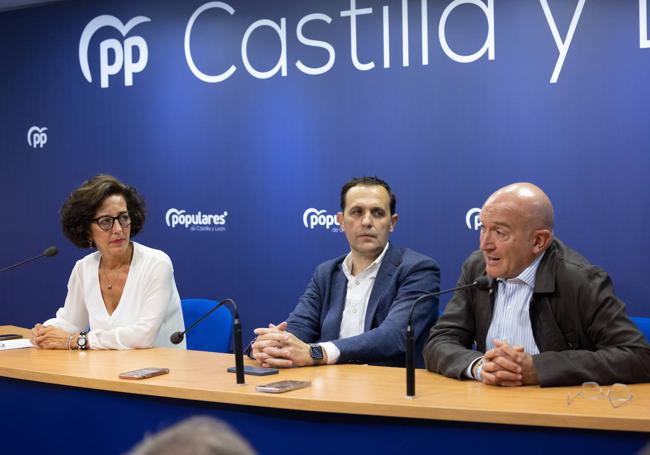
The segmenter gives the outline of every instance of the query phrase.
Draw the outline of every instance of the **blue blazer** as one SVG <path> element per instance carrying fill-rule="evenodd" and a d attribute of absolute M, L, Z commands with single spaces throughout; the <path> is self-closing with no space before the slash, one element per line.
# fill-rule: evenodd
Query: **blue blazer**
<path fill-rule="evenodd" d="M 403 366 L 405 362 L 405 336 L 409 311 L 415 299 L 424 293 L 439 291 L 440 272 L 437 263 L 430 258 L 406 248 L 398 248 L 391 245 L 387 250 L 377 274 L 367 307 L 363 334 L 338 340 L 347 291 L 347 279 L 342 269 L 343 256 L 323 263 L 318 266 L 306 290 L 295 309 L 288 317 L 288 330 L 304 342 L 311 343 L 332 341 L 340 351 L 339 363 L 366 363 L 391 366 Z M 423 366 L 422 349 L 431 327 L 437 318 L 438 298 L 421 301 L 415 309 L 413 318 L 416 341 L 416 361 L 418 366 Z"/>

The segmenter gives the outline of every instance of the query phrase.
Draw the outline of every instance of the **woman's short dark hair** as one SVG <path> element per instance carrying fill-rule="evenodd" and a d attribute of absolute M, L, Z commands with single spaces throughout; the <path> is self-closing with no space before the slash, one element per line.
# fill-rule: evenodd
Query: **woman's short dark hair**
<path fill-rule="evenodd" d="M 90 226 L 97 211 L 107 197 L 114 195 L 122 195 L 126 201 L 127 209 L 131 218 L 131 232 L 129 236 L 133 237 L 140 232 L 144 224 L 146 213 L 145 201 L 135 188 L 126 185 L 113 176 L 102 174 L 85 181 L 80 187 L 72 192 L 65 202 L 61 210 L 61 222 L 64 234 L 72 243 L 81 248 L 90 247 L 89 240 Z"/>

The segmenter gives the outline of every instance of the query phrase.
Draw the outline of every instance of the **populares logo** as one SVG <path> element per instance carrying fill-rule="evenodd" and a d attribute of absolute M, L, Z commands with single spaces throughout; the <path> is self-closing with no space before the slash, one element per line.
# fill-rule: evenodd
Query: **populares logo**
<path fill-rule="evenodd" d="M 47 141 L 48 137 L 45 132 L 49 128 L 45 127 L 40 128 L 37 126 L 31 126 L 28 131 L 27 136 L 28 146 L 35 148 L 43 148 Z"/>
<path fill-rule="evenodd" d="M 336 219 L 336 215 L 328 214 L 326 210 L 318 210 L 314 208 L 309 208 L 303 212 L 303 223 L 306 228 L 313 229 L 316 227 L 322 227 L 333 232 L 340 232 L 340 226 Z"/>
<path fill-rule="evenodd" d="M 100 53 L 100 71 L 101 87 L 106 89 L 109 85 L 109 77 L 118 74 L 124 67 L 124 86 L 133 86 L 133 74 L 143 71 L 148 61 L 148 48 L 144 39 L 139 36 L 132 36 L 121 42 L 116 39 L 107 39 L 101 42 L 99 47 Z M 145 22 L 150 22 L 149 18 L 142 16 L 138 16 L 132 19 L 125 24 L 115 17 L 110 15 L 101 15 L 93 19 L 87 24 L 82 33 L 79 44 L 79 61 L 82 73 L 88 82 L 92 83 L 92 77 L 88 60 L 88 51 L 91 39 L 100 28 L 109 27 L 117 29 L 124 38 L 133 27 Z M 133 61 L 134 49 L 137 49 L 138 61 Z M 112 51 L 113 60 L 109 62 L 110 51 Z"/>
<path fill-rule="evenodd" d="M 184 210 L 179 210 L 175 208 L 171 208 L 166 212 L 165 219 L 167 226 L 174 228 L 178 226 L 182 226 L 192 231 L 215 232 L 222 232 L 226 230 L 226 218 L 228 214 L 227 210 L 219 214 L 206 214 L 199 211 L 195 213 L 188 213 Z"/>
<path fill-rule="evenodd" d="M 465 221 L 468 229 L 479 230 L 482 225 L 480 220 L 480 216 L 481 208 L 471 208 L 466 214 Z"/>

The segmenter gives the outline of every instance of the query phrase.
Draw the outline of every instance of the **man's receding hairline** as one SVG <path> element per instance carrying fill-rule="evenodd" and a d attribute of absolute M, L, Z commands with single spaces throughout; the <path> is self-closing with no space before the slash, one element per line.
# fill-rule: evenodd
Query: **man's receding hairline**
<path fill-rule="evenodd" d="M 348 206 L 347 196 L 349 195 L 349 192 L 355 188 L 365 187 L 366 188 L 379 188 L 383 189 L 385 194 L 387 198 L 388 211 L 390 211 L 390 194 L 388 190 L 384 186 L 380 184 L 374 184 L 370 183 L 368 184 L 364 183 L 360 183 L 351 187 L 346 191 L 344 199 L 345 201 L 345 210 Z"/>
<path fill-rule="evenodd" d="M 553 229 L 553 207 L 551 202 L 547 195 L 536 185 L 526 182 L 520 182 L 505 186 L 497 190 L 488 197 L 483 206 L 483 210 L 487 207 L 500 205 L 511 209 L 524 218 L 524 223 L 532 226 L 536 229 Z"/>

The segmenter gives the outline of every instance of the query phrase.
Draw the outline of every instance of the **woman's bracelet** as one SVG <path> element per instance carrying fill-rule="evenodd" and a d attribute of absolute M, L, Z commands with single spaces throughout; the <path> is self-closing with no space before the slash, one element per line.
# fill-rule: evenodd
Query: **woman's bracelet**
<path fill-rule="evenodd" d="M 70 350 L 71 348 L 71 343 L 75 335 L 74 333 L 72 334 L 70 334 L 67 338 L 67 350 Z"/>

